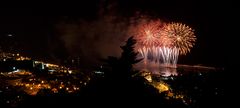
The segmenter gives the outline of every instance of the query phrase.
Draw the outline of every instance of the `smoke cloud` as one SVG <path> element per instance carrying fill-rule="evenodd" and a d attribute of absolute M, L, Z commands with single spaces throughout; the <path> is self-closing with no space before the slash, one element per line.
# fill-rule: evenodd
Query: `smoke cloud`
<path fill-rule="evenodd" d="M 86 62 L 98 62 L 99 57 L 100 58 L 105 58 L 108 56 L 120 56 L 121 51 L 120 47 L 129 36 L 128 33 L 129 22 L 123 19 L 118 18 L 113 16 L 106 16 L 96 19 L 98 20 L 89 21 L 82 19 L 77 20 L 79 21 L 74 21 L 74 23 L 68 22 L 62 22 L 58 24 L 57 29 L 64 44 L 67 49 L 69 54 L 74 57 L 80 57 L 80 59 Z"/>

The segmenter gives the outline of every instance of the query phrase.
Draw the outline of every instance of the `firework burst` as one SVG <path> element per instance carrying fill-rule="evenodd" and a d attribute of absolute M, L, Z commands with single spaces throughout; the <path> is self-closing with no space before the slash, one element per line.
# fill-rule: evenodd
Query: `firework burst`
<path fill-rule="evenodd" d="M 136 35 L 135 35 L 139 45 L 147 47 L 157 46 L 161 44 L 160 37 L 162 31 L 162 27 L 163 25 L 161 21 L 159 20 L 155 21 L 150 21 L 146 23 L 140 24 L 136 27 L 137 30 Z"/>
<path fill-rule="evenodd" d="M 138 25 L 134 26 L 130 29 L 132 35 L 133 34 L 134 35 L 137 41 L 136 47 L 138 52 L 140 52 L 140 53 L 143 58 L 144 64 L 153 63 L 158 65 L 159 66 L 176 67 L 177 62 L 179 54 L 184 55 L 188 53 L 193 46 L 196 40 L 196 36 L 194 34 L 194 30 L 184 24 L 178 23 L 172 23 L 166 24 L 162 22 L 159 20 L 150 20 L 150 21 L 145 19 L 137 24 Z"/>
<path fill-rule="evenodd" d="M 175 47 L 179 49 L 179 53 L 184 55 L 188 53 L 189 51 L 190 53 L 190 48 L 192 48 L 196 40 L 196 36 L 194 34 L 194 30 L 184 24 L 178 23 L 169 23 L 171 24 L 167 24 L 164 28 L 164 31 L 162 32 L 164 36 L 165 37 L 169 38 L 169 39 L 171 42 L 171 47 Z"/>

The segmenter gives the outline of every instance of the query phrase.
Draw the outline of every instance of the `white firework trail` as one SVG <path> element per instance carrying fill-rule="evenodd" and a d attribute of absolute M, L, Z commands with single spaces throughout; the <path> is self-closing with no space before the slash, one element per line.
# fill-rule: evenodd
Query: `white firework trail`
<path fill-rule="evenodd" d="M 179 49 L 175 47 L 172 48 L 168 47 L 144 47 L 146 46 L 143 47 L 138 49 L 139 53 L 140 52 L 142 59 L 143 57 L 144 64 L 146 64 L 148 62 L 153 62 L 159 65 L 170 67 L 176 67 L 179 53 Z"/>

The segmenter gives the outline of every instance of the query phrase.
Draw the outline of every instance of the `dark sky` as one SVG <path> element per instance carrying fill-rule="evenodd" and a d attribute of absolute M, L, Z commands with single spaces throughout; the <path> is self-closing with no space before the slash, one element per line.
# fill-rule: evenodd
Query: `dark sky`
<path fill-rule="evenodd" d="M 119 36 L 125 33 L 118 33 L 123 31 L 125 25 L 120 22 L 127 20 L 135 15 L 145 15 L 171 22 L 181 22 L 186 24 L 193 28 L 197 37 L 197 43 L 189 54 L 185 56 L 181 56 L 179 59 L 179 63 L 192 64 L 202 64 L 214 66 L 221 66 L 225 65 L 226 60 L 224 51 L 225 47 L 225 39 L 227 38 L 227 34 L 225 31 L 225 26 L 227 21 L 226 17 L 230 11 L 229 7 L 232 3 L 220 2 L 212 2 L 189 0 L 178 0 L 178 2 L 171 0 L 162 1 L 160 0 L 91 0 L 93 1 L 83 0 L 78 3 L 66 4 L 67 5 L 41 6 L 14 7 L 1 8 L 0 27 L 0 37 L 6 36 L 9 34 L 13 34 L 14 40 L 18 42 L 17 46 L 23 54 L 38 58 L 56 61 L 66 58 L 70 56 L 74 57 L 79 56 L 83 63 L 84 64 L 93 63 L 98 58 L 119 53 L 119 49 L 117 50 L 124 38 Z M 105 20 L 105 16 L 115 16 L 118 20 L 115 22 L 109 22 Z M 87 61 L 90 59 L 91 63 Z M 117 26 L 114 30 L 113 28 Z"/>

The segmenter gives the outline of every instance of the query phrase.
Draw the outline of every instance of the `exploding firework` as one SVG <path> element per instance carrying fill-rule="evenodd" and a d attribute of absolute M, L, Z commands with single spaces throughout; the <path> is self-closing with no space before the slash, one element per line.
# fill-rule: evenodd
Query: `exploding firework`
<path fill-rule="evenodd" d="M 160 40 L 160 36 L 162 31 L 162 27 L 163 25 L 161 21 L 159 20 L 155 21 L 143 22 L 143 24 L 139 24 L 136 28 L 136 32 L 137 31 L 135 35 L 139 45 L 147 47 L 157 46 L 161 44 Z"/>
<path fill-rule="evenodd" d="M 157 65 L 158 66 L 176 67 L 177 62 L 179 54 L 186 55 L 189 51 L 190 53 L 190 48 L 192 48 L 196 39 L 196 38 L 194 34 L 194 30 L 187 26 L 183 24 L 179 23 L 172 23 L 166 24 L 158 20 L 145 21 L 147 20 L 141 22 L 132 28 L 134 33 L 133 34 L 135 37 L 137 41 L 137 50 L 141 55 L 144 59 L 144 64 L 152 63 Z"/>
<path fill-rule="evenodd" d="M 164 31 L 162 32 L 164 37 L 167 37 L 171 42 L 171 47 L 176 47 L 179 51 L 179 53 L 184 55 L 188 53 L 189 51 L 190 53 L 190 48 L 192 48 L 196 40 L 196 36 L 194 34 L 194 30 L 184 24 L 178 23 L 169 23 L 171 24 L 167 24 L 164 28 Z"/>
<path fill-rule="evenodd" d="M 147 63 L 147 59 L 157 62 L 159 57 L 158 57 L 159 55 L 157 51 L 157 47 L 161 45 L 162 43 L 160 38 L 163 30 L 162 29 L 164 24 L 159 20 L 153 20 L 149 21 L 145 19 L 142 19 L 137 25 L 133 27 L 131 31 L 133 31 L 133 35 L 134 35 L 137 41 L 137 49 L 140 53 L 144 59 L 144 63 L 146 64 Z"/>

